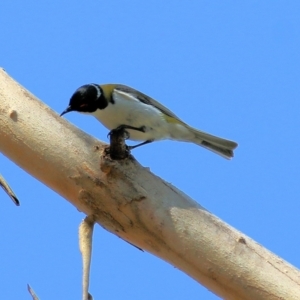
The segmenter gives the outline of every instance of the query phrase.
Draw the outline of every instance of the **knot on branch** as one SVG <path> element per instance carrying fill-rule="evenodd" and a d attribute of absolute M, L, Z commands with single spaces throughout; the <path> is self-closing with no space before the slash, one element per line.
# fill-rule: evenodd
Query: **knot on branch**
<path fill-rule="evenodd" d="M 125 144 L 125 139 L 128 138 L 128 134 L 124 128 L 119 128 L 121 129 L 116 129 L 111 131 L 109 134 L 110 140 L 110 144 L 109 148 L 106 149 L 106 152 L 110 154 L 111 159 L 115 160 L 119 160 L 124 159 L 129 157 L 130 153 L 129 147 Z"/>

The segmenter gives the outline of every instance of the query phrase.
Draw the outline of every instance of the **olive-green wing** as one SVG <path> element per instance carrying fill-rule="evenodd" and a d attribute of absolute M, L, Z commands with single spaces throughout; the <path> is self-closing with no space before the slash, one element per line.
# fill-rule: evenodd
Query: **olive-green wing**
<path fill-rule="evenodd" d="M 114 89 L 117 93 L 119 91 L 127 94 L 132 97 L 133 97 L 146 104 L 154 106 L 156 108 L 166 115 L 170 117 L 174 118 L 183 123 L 185 123 L 171 111 L 167 108 L 161 104 L 157 101 L 150 97 L 130 87 L 123 85 L 117 84 Z"/>

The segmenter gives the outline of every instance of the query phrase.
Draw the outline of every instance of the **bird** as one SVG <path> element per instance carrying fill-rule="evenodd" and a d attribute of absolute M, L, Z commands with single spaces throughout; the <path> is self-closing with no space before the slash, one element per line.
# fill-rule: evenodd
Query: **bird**
<path fill-rule="evenodd" d="M 152 142 L 167 139 L 186 142 L 191 142 L 209 150 L 227 159 L 231 159 L 234 155 L 233 151 L 238 145 L 236 142 L 218 137 L 199 130 L 192 127 L 187 124 L 178 117 L 170 110 L 157 101 L 143 93 L 135 89 L 125 85 L 119 84 L 98 84 L 93 83 L 80 86 L 71 97 L 67 108 L 62 112 L 60 116 L 70 112 L 75 111 L 93 116 L 105 126 L 111 132 L 119 130 L 123 130 L 127 133 L 127 138 L 134 141 L 143 141 L 135 146 L 129 146 L 130 150 Z"/>

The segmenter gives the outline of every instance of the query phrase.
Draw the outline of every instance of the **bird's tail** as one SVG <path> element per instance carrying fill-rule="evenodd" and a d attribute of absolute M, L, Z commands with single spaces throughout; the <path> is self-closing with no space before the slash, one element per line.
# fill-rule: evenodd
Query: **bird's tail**
<path fill-rule="evenodd" d="M 218 154 L 227 159 L 231 159 L 234 155 L 233 151 L 238 145 L 238 144 L 232 141 L 211 135 L 199 130 L 189 127 L 190 133 L 191 131 L 193 138 L 192 136 L 191 141 L 209 150 Z"/>

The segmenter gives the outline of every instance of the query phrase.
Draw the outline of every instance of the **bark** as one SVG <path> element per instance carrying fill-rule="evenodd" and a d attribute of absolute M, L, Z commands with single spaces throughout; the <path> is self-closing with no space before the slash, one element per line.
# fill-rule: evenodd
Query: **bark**
<path fill-rule="evenodd" d="M 125 240 L 157 256 L 175 266 L 224 299 L 300 299 L 300 274 L 298 270 L 245 235 L 226 224 L 206 210 L 185 194 L 156 176 L 143 167 L 131 156 L 123 160 L 112 160 L 104 150 L 106 145 L 76 128 L 41 102 L 1 70 L 0 77 L 0 151 L 26 171 L 62 196 L 81 211 L 92 216 L 101 226 Z"/>

